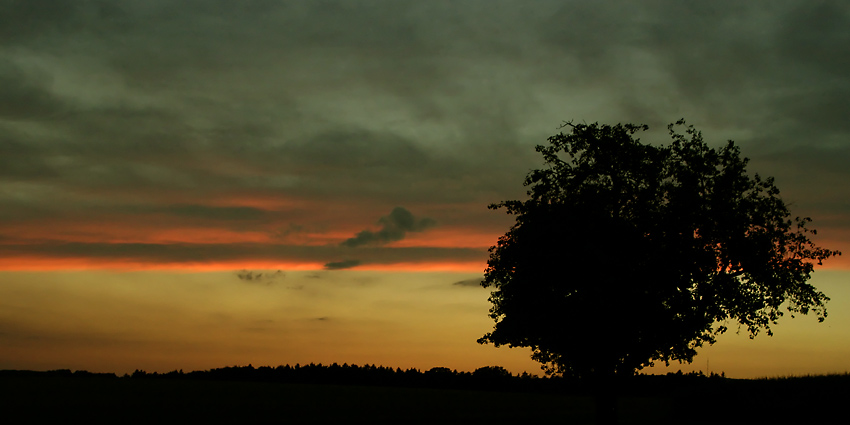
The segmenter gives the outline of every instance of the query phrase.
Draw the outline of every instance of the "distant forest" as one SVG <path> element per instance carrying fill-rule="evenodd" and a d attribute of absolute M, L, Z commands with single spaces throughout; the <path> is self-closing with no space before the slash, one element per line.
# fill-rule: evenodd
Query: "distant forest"
<path fill-rule="evenodd" d="M 444 367 L 435 367 L 423 372 L 415 368 L 405 369 L 371 365 L 332 364 L 328 365 L 310 363 L 306 365 L 255 366 L 233 366 L 200 371 L 185 372 L 178 370 L 162 373 L 138 370 L 120 377 L 113 373 L 97 373 L 79 370 L 75 371 L 64 369 L 40 372 L 7 370 L 0 372 L 0 376 L 35 377 L 39 376 L 145 380 L 170 380 L 223 381 L 374 386 L 389 386 L 417 388 L 465 389 L 504 391 L 530 391 L 585 392 L 589 384 L 581 380 L 558 377 L 540 377 L 526 373 L 514 375 L 501 366 L 488 366 L 479 368 L 472 372 L 454 370 Z M 701 372 L 684 373 L 680 371 L 661 376 L 653 375 L 641 375 L 623 381 L 623 390 L 636 385 L 641 387 L 674 384 L 678 387 L 687 382 L 700 386 L 709 381 L 719 383 L 727 380 L 723 374 L 712 374 L 708 377 Z"/>

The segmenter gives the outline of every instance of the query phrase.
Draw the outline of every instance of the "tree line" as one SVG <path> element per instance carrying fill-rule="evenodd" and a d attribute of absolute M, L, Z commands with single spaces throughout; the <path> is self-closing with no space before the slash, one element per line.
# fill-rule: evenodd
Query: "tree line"
<path fill-rule="evenodd" d="M 309 363 L 305 364 L 254 367 L 250 364 L 246 366 L 229 366 L 204 370 L 185 372 L 181 369 L 162 373 L 137 369 L 132 374 L 96 373 L 82 370 L 72 371 L 68 369 L 41 371 L 10 370 L 0 371 L 0 377 L 53 377 L 121 379 L 134 381 L 149 380 L 179 380 L 253 382 L 297 384 L 377 386 L 421 388 L 486 390 L 501 391 L 545 391 L 584 393 L 589 385 L 586 379 L 556 376 L 539 376 L 527 373 L 514 374 L 500 366 L 487 366 L 478 368 L 471 372 L 454 370 L 446 367 L 436 367 L 426 370 L 411 368 L 405 369 L 371 365 Z M 725 381 L 725 375 L 713 373 L 707 376 L 700 372 L 683 373 L 679 372 L 661 376 L 651 375 L 641 375 L 635 384 L 656 386 L 661 385 L 680 385 L 686 382 L 701 383 L 711 381 Z"/>

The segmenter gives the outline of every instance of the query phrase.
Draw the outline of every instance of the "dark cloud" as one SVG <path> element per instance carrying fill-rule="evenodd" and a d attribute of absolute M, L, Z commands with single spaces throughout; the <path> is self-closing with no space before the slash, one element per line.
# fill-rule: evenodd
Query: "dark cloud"
<path fill-rule="evenodd" d="M 383 134 L 354 129 L 347 131 L 338 131 L 323 133 L 307 139 L 290 142 L 282 147 L 281 152 L 285 158 L 292 157 L 296 158 L 293 165 L 315 169 L 319 174 L 336 168 L 369 169 L 374 171 L 374 167 L 397 167 L 409 169 L 421 167 L 431 159 L 423 148 L 417 146 L 409 140 L 390 134 Z"/>
<path fill-rule="evenodd" d="M 42 120 L 60 117 L 66 110 L 65 102 L 46 89 L 52 83 L 50 75 L 42 72 L 38 69 L 26 69 L 8 58 L 0 57 L 0 119 L 27 120 Z"/>
<path fill-rule="evenodd" d="M 280 270 L 273 272 L 257 272 L 243 269 L 236 273 L 237 278 L 248 283 L 258 283 L 270 285 L 285 278 L 285 273 Z"/>
<path fill-rule="evenodd" d="M 107 0 L 44 0 L 36 3 L 24 0 L 9 0 L 0 3 L 0 40 L 8 42 L 23 42 L 31 40 L 49 40 L 54 37 L 60 37 L 67 36 L 82 32 L 94 33 L 120 30 L 119 20 L 122 8 L 113 1 Z"/>
<path fill-rule="evenodd" d="M 379 231 L 373 231 L 365 230 L 360 232 L 354 237 L 343 241 L 341 245 L 347 247 L 357 247 L 365 245 L 379 245 L 404 239 L 408 232 L 421 232 L 436 225 L 436 221 L 430 218 L 422 218 L 417 220 L 412 213 L 402 207 L 396 207 L 390 214 L 379 219 L 378 222 L 382 227 Z"/>
<path fill-rule="evenodd" d="M 780 189 L 783 199 L 788 205 L 792 214 L 814 217 L 814 228 L 821 228 L 820 223 L 827 221 L 833 222 L 828 227 L 850 229 L 850 221 L 843 219 L 843 224 L 836 218 L 845 217 L 850 209 L 850 185 L 840 183 L 846 178 L 847 164 L 850 164 L 850 146 L 819 147 L 815 146 L 798 146 L 793 148 L 764 153 L 752 158 L 750 168 L 767 176 L 778 176 L 776 183 Z"/>
<path fill-rule="evenodd" d="M 47 179 L 54 179 L 60 176 L 55 168 L 50 165 L 42 150 L 34 146 L 18 141 L 23 138 L 13 129 L 4 126 L 0 122 L 0 179 L 35 181 Z"/>
<path fill-rule="evenodd" d="M 816 1 L 809 3 L 800 3 L 795 5 L 783 18 L 777 32 L 777 47 L 782 54 L 789 59 L 791 67 L 796 70 L 804 69 L 818 74 L 822 78 L 837 78 L 846 81 L 846 73 L 850 64 L 847 59 L 850 55 L 850 5 L 844 2 Z"/>
<path fill-rule="evenodd" d="M 324 269 L 329 270 L 336 270 L 347 269 L 355 267 L 360 265 L 362 261 L 356 260 L 343 260 L 336 262 L 329 262 L 324 265 Z"/>
<path fill-rule="evenodd" d="M 793 0 L 765 5 L 729 0 L 700 3 L 665 0 L 651 2 L 470 0 L 461 3 L 446 1 L 209 1 L 48 0 L 0 2 L 0 214 L 9 226 L 31 219 L 59 227 L 83 217 L 121 215 L 123 221 L 186 221 L 269 234 L 278 241 L 318 243 L 301 230 L 281 226 L 297 221 L 302 229 L 332 229 L 353 217 L 376 216 L 391 205 L 448 210 L 469 209 L 461 225 L 474 229 L 492 220 L 486 204 L 523 197 L 522 176 L 542 163 L 532 148 L 554 133 L 561 120 L 646 123 L 662 135 L 666 124 L 683 116 L 698 127 L 714 145 L 733 138 L 754 161 L 751 170 L 773 175 L 799 208 L 816 218 L 819 212 L 850 218 L 850 209 L 838 201 L 827 204 L 829 189 L 807 190 L 809 183 L 847 181 L 850 171 L 829 166 L 850 141 L 850 6 L 842 2 Z M 362 249 L 402 239 L 422 222 L 407 227 L 390 214 L 379 230 L 364 230 L 344 243 Z M 158 248 L 180 261 L 197 247 Z M 292 201 L 274 211 L 258 207 L 257 200 Z M 345 206 L 319 214 L 310 208 L 330 202 Z M 358 258 L 371 264 L 394 251 L 387 250 Z M 244 206 L 209 199 L 249 199 Z M 322 248 L 325 258 L 338 258 L 331 248 Z M 804 160 L 790 152 L 807 151 Z M 811 172 L 798 171 L 803 160 Z"/>
<path fill-rule="evenodd" d="M 331 1 L 322 8 L 259 2 L 237 7 L 227 2 L 200 2 L 192 11 L 162 2 L 141 8 L 130 2 L 112 2 L 114 11 L 103 10 L 101 2 L 56 2 L 69 25 L 55 41 L 63 44 L 77 39 L 83 43 L 61 53 L 51 50 L 36 50 L 60 65 L 50 68 L 45 61 L 31 64 L 42 71 L 44 81 L 3 87 L 30 87 L 33 99 L 46 98 L 49 105 L 59 105 L 50 81 L 75 77 L 86 81 L 92 73 L 116 84 L 104 100 L 101 86 L 92 86 L 90 95 L 96 102 L 66 95 L 63 101 L 73 113 L 70 119 L 54 124 L 66 137 L 61 144 L 42 139 L 38 144 L 28 135 L 27 145 L 49 144 L 36 160 L 52 154 L 73 160 L 47 164 L 44 170 L 57 177 L 51 183 L 73 190 L 94 187 L 200 190 L 214 193 L 224 189 L 255 188 L 310 197 L 345 196 L 403 200 L 452 198 L 460 199 L 483 189 L 491 193 L 482 202 L 490 201 L 500 185 L 485 168 L 498 162 L 480 157 L 485 151 L 462 160 L 423 149 L 423 143 L 399 132 L 370 128 L 343 115 L 332 119 L 323 111 L 304 114 L 304 101 L 338 81 L 342 89 L 375 86 L 368 90 L 403 92 L 402 107 L 415 114 L 439 115 L 441 120 L 452 115 L 424 96 L 409 97 L 433 82 L 444 81 L 450 74 L 433 72 L 433 34 L 444 32 L 425 17 L 450 10 L 394 2 L 353 7 Z M 18 11 L 22 18 L 49 27 L 59 16 L 35 9 Z M 108 20 L 122 23 L 111 37 L 95 37 L 80 28 L 94 28 Z M 370 98 L 348 102 L 355 107 L 360 103 L 380 114 Z M 232 81 L 222 86 L 209 87 L 210 78 Z M 451 33 L 463 29 L 463 21 L 453 20 Z M 364 61 L 357 49 L 369 51 L 372 57 Z M 304 87 L 307 97 L 294 92 L 290 87 Z M 417 194 L 405 189 L 416 184 Z M 168 87 L 149 86 L 148 80 Z M 341 74 L 334 70 L 340 66 L 347 70 Z M 504 116 L 489 121 L 504 122 Z M 277 51 L 269 56 L 265 49 Z"/>

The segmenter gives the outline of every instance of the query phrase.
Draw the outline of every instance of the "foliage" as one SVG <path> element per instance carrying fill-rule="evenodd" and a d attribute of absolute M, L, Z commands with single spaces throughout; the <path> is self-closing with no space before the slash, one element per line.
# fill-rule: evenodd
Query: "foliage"
<path fill-rule="evenodd" d="M 138 370 L 126 377 L 133 379 L 171 379 L 272 382 L 281 383 L 395 386 L 494 390 L 510 388 L 518 389 L 523 387 L 529 379 L 536 376 L 527 374 L 515 376 L 501 366 L 488 366 L 479 368 L 472 372 L 458 371 L 443 367 L 434 367 L 426 371 L 411 368 L 405 370 L 382 366 L 371 365 L 339 364 L 335 363 L 328 365 L 310 363 L 306 365 L 282 365 L 275 367 L 263 366 L 255 368 L 251 365 L 226 367 L 185 373 L 181 370 L 161 373 Z"/>
<path fill-rule="evenodd" d="M 783 305 L 792 313 L 815 313 L 821 322 L 826 316 L 826 296 L 807 283 L 816 263 L 841 253 L 819 247 L 810 240 L 809 218 L 789 219 L 790 213 L 772 179 L 749 175 L 739 149 L 732 141 L 720 148 L 709 148 L 698 131 L 681 120 L 675 124 L 686 129 L 683 135 L 668 125 L 672 141 L 668 147 L 643 144 L 634 135 L 649 128 L 641 125 L 564 124 L 571 131 L 549 137 L 549 146 L 538 146 L 547 167 L 530 172 L 525 179 L 529 200 L 513 200 L 490 205 L 491 209 L 505 208 L 517 221 L 491 248 L 483 286 L 492 288 L 490 316 L 495 320 L 494 329 L 478 342 L 529 348 L 548 373 L 572 375 L 630 375 L 656 361 L 691 362 L 698 347 L 713 343 L 732 320 L 748 330 L 752 338 L 762 330 L 772 336 L 771 327 L 783 313 Z"/>

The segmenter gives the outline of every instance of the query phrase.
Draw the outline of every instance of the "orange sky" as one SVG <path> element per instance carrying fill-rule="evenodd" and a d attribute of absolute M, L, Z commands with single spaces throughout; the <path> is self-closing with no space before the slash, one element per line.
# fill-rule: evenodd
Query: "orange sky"
<path fill-rule="evenodd" d="M 33 221 L 2 229 L 7 240 L 18 245 L 0 259 L 0 336 L 5 348 L 0 358 L 0 369 L 48 369 L 65 368 L 124 373 L 137 369 L 164 371 L 203 369 L 237 364 L 272 365 L 316 362 L 370 364 L 426 369 L 439 366 L 468 371 L 486 365 L 500 365 L 514 372 L 542 373 L 527 349 L 498 349 L 474 342 L 491 328 L 486 291 L 476 284 L 486 266 L 487 249 L 506 228 L 505 223 L 470 226 L 455 225 L 453 215 L 443 213 L 444 221 L 431 227 L 400 232 L 384 219 L 362 218 L 330 228 L 319 221 L 296 226 L 271 220 L 257 227 L 239 228 L 227 220 L 202 220 L 156 215 L 147 218 L 107 216 L 76 220 Z M 784 319 L 772 339 L 762 335 L 753 341 L 732 331 L 713 346 L 704 348 L 693 364 L 655 367 L 651 373 L 680 370 L 722 371 L 733 377 L 842 372 L 850 368 L 847 329 L 850 294 L 840 282 L 850 279 L 846 258 L 829 259 L 815 274 L 815 285 L 832 297 L 827 322 L 819 325 L 812 318 Z M 339 246 L 364 231 L 377 238 L 381 231 L 392 231 L 397 240 L 387 240 L 377 248 Z M 347 270 L 323 270 L 328 262 L 358 257 L 372 259 Z M 381 255 L 404 249 L 416 250 L 412 256 L 403 253 L 382 261 Z M 61 249 L 69 244 L 79 247 L 79 251 Z M 458 259 L 442 252 L 460 252 Z"/>
<path fill-rule="evenodd" d="M 133 272 L 101 271 L 55 272 L 0 272 L 0 335 L 4 348 L 0 353 L 0 369 L 49 369 L 64 368 L 123 373 L 139 368 L 150 371 L 193 370 L 251 363 L 255 366 L 317 362 L 328 363 L 382 364 L 393 367 L 428 369 L 439 366 L 468 371 L 486 365 L 501 365 L 516 373 L 541 373 L 527 349 L 511 349 L 477 345 L 475 340 L 489 330 L 487 291 L 473 284 L 477 273 L 372 271 L 273 271 L 233 272 L 195 272 L 186 270 Z M 754 340 L 735 334 L 734 327 L 713 346 L 704 348 L 692 365 L 673 364 L 672 370 L 705 370 L 707 361 L 711 370 L 734 378 L 814 373 L 846 372 L 850 367 L 850 335 L 846 325 L 850 320 L 850 291 L 846 285 L 850 272 L 824 271 L 816 273 L 814 284 L 832 297 L 827 321 L 819 324 L 811 317 L 783 318 L 771 338 L 761 334 Z"/>
<path fill-rule="evenodd" d="M 468 371 L 486 365 L 501 365 L 514 372 L 542 373 L 527 349 L 497 349 L 474 342 L 491 328 L 486 290 L 475 285 L 486 265 L 486 250 L 501 234 L 486 227 L 453 226 L 451 222 L 404 234 L 405 238 L 385 243 L 381 249 L 466 249 L 475 255 L 457 259 L 433 254 L 360 264 L 349 270 L 324 271 L 326 261 L 364 254 L 363 249 L 338 246 L 362 230 L 378 233 L 385 224 L 347 224 L 332 230 L 319 224 L 288 228 L 274 224 L 263 230 L 232 229 L 220 221 L 199 222 L 188 228 L 186 220 L 141 220 L 125 226 L 120 216 L 77 221 L 67 220 L 5 228 L 6 239 L 16 241 L 20 248 L 0 258 L 1 337 L 6 348 L 0 358 L 0 369 L 80 369 L 124 373 L 138 368 L 153 371 L 204 369 L 236 364 L 272 365 L 316 362 L 370 364 L 426 369 L 439 366 Z M 722 371 L 735 378 L 846 371 L 849 367 L 850 347 L 844 324 L 849 322 L 850 294 L 841 282 L 850 279 L 845 257 L 829 260 L 815 275 L 815 285 L 832 297 L 827 322 L 819 325 L 812 318 L 784 319 L 772 339 L 762 335 L 753 341 L 732 331 L 713 346 L 704 348 L 693 364 L 654 367 L 652 373 L 683 369 Z M 222 252 L 201 261 L 167 251 L 158 254 L 155 247 L 212 247 Z M 98 247 L 88 256 L 69 251 L 25 252 L 20 246 L 60 246 L 69 243 Z M 316 247 L 317 254 L 302 255 L 293 250 L 294 258 L 273 258 L 277 246 Z M 136 256 L 120 254 L 121 247 L 138 244 L 153 248 Z M 248 246 L 249 256 L 238 254 Z M 110 255 L 110 245 L 120 251 Z"/>

